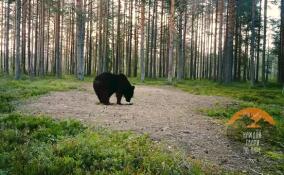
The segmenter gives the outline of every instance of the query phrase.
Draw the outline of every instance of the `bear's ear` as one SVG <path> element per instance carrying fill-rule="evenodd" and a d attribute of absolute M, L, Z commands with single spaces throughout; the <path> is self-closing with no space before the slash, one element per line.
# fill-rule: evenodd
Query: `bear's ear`
<path fill-rule="evenodd" d="M 135 88 L 135 86 L 132 86 L 133 91 Z"/>

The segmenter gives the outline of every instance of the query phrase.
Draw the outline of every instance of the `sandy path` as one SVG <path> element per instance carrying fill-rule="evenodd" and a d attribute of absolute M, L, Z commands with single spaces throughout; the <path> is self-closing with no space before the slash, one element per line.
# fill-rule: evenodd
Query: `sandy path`
<path fill-rule="evenodd" d="M 239 170 L 248 169 L 248 163 L 240 152 L 240 147 L 228 140 L 225 135 L 226 131 L 224 126 L 219 124 L 212 119 L 199 113 L 198 109 L 203 108 L 207 108 L 217 103 L 226 103 L 230 100 L 219 97 L 194 95 L 168 87 L 159 88 L 161 87 L 138 86 L 135 90 L 135 96 L 132 101 L 134 105 L 116 105 L 106 106 L 98 104 L 98 100 L 94 93 L 90 84 L 84 84 L 84 91 L 53 92 L 38 99 L 29 101 L 19 107 L 20 111 L 31 113 L 41 113 L 50 115 L 57 118 L 75 118 L 90 124 L 95 124 L 117 130 L 130 130 L 141 133 L 149 133 L 152 138 L 180 146 L 190 153 L 191 156 L 219 165 L 229 169 L 237 169 Z M 111 97 L 111 102 L 116 102 L 115 97 Z"/>

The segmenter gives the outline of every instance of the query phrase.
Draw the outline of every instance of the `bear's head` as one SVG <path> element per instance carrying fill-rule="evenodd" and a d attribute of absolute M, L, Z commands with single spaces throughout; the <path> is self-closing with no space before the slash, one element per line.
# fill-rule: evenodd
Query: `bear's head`
<path fill-rule="evenodd" d="M 129 86 L 125 91 L 124 96 L 127 102 L 130 102 L 131 98 L 133 97 L 135 86 Z"/>

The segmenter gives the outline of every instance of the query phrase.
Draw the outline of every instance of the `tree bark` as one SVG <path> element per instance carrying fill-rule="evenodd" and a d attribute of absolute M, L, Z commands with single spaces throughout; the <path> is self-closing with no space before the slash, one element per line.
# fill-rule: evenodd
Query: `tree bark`
<path fill-rule="evenodd" d="M 4 67 L 4 73 L 8 75 L 9 73 L 9 27 L 10 23 L 9 25 L 10 21 L 9 23 L 10 19 L 9 21 L 10 17 L 10 2 L 8 1 L 7 0 L 6 16 L 6 27 L 5 42 L 5 47 L 6 45 L 5 52 Z"/>
<path fill-rule="evenodd" d="M 85 16 L 83 7 L 83 1 L 81 0 L 77 0 L 77 4 L 76 5 L 77 9 L 77 13 L 76 34 L 76 49 L 77 55 L 76 53 L 77 65 L 77 77 L 79 80 L 83 80 L 84 78 L 84 49 L 85 31 Z"/>
<path fill-rule="evenodd" d="M 120 71 L 120 65 L 121 63 L 120 58 L 121 60 L 120 55 L 120 49 L 121 51 L 120 46 L 121 48 L 120 43 L 121 45 L 120 38 L 120 25 L 121 21 L 120 12 L 121 4 L 120 0 L 118 0 L 118 12 L 117 16 L 118 14 L 117 21 L 117 32 L 116 47 L 116 60 L 115 73 L 119 73 Z"/>
<path fill-rule="evenodd" d="M 45 26 L 45 1 L 43 0 L 41 0 L 40 5 L 41 5 L 40 20 L 40 24 L 39 41 L 39 76 L 43 77 L 45 72 L 44 71 L 44 46 L 45 48 L 44 42 Z"/>
<path fill-rule="evenodd" d="M 173 79 L 173 46 L 174 24 L 174 6 L 175 0 L 171 0 L 170 7 L 169 25 L 169 53 L 168 58 L 169 62 L 168 67 L 168 82 L 171 83 L 172 83 Z"/>
<path fill-rule="evenodd" d="M 20 40 L 20 33 L 21 17 L 21 0 L 16 0 L 16 51 L 15 68 L 15 79 L 18 80 L 20 79 L 21 72 L 20 63 L 20 45 L 21 47 Z"/>
<path fill-rule="evenodd" d="M 228 5 L 228 13 L 227 26 L 226 31 L 227 29 L 226 36 L 224 52 L 224 67 L 223 82 L 226 83 L 226 84 L 231 82 L 232 80 L 232 72 L 233 54 L 233 40 L 234 36 L 235 18 L 235 0 L 229 0 Z"/>
<path fill-rule="evenodd" d="M 262 60 L 262 83 L 265 84 L 266 82 L 266 77 L 265 79 L 266 75 L 265 77 L 266 73 L 265 74 L 266 69 L 266 43 L 267 27 L 267 0 L 264 0 L 264 26 L 263 25 L 264 29 L 263 40 L 263 45 Z"/>
<path fill-rule="evenodd" d="M 217 76 L 219 81 L 221 81 L 222 77 L 222 68 L 223 60 L 222 62 L 223 58 L 222 55 L 223 39 L 223 18 L 224 4 L 224 0 L 219 0 L 218 5 L 219 3 L 219 7 L 220 7 L 218 11 L 219 11 L 219 26 L 218 43 L 218 67 Z"/>
<path fill-rule="evenodd" d="M 141 70 L 141 81 L 144 82 L 145 78 L 145 68 L 144 51 L 144 40 L 145 36 L 143 35 L 145 35 L 144 31 L 145 25 L 145 0 L 141 0 L 141 21 L 140 28 L 141 32 L 140 49 L 140 62 L 141 66 L 140 64 Z"/>
<path fill-rule="evenodd" d="M 278 81 L 283 84 L 284 84 L 284 0 L 281 0 L 281 18 L 280 35 L 280 48 L 279 63 L 279 67 L 278 72 L 279 70 L 279 76 Z"/>
<path fill-rule="evenodd" d="M 179 16 L 178 33 L 179 31 L 178 36 L 178 59 L 177 76 L 177 80 L 181 80 L 183 77 L 183 72 L 184 74 L 183 69 L 184 62 L 183 53 L 183 12 L 180 12 Z"/>
<path fill-rule="evenodd" d="M 60 4 L 60 0 L 57 0 L 56 5 L 57 10 L 55 18 L 55 53 L 56 69 L 56 76 L 57 78 L 61 78 L 62 76 L 62 60 L 60 52 L 60 37 L 61 39 L 60 32 L 60 12 L 61 8 Z"/>
<path fill-rule="evenodd" d="M 254 86 L 255 82 L 255 57 L 254 53 L 255 53 L 254 51 L 255 47 L 255 22 L 256 6 L 256 1 L 254 0 L 252 0 L 252 6 L 251 13 L 252 17 L 251 21 L 252 19 L 251 30 L 251 40 L 250 57 L 250 80 L 251 86 Z"/>
<path fill-rule="evenodd" d="M 22 57 L 21 59 L 22 69 L 23 73 L 26 73 L 26 30 L 27 14 L 27 0 L 23 0 L 22 3 L 22 44 L 21 49 L 22 47 L 21 54 L 22 52 L 21 57 Z"/>

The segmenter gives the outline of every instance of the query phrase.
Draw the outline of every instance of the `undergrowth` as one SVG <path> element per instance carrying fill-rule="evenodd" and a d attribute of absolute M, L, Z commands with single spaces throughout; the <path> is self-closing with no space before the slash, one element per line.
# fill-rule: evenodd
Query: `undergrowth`
<path fill-rule="evenodd" d="M 9 78 L 1 77 L 0 82 L 0 174 L 26 174 L 30 175 L 35 174 L 191 174 L 195 175 L 204 174 L 238 174 L 238 172 L 226 172 L 218 167 L 201 163 L 196 160 L 191 160 L 181 151 L 167 148 L 166 145 L 152 141 L 147 135 L 138 135 L 130 132 L 112 131 L 100 128 L 89 128 L 76 121 L 69 120 L 65 121 L 52 119 L 48 117 L 28 116 L 20 114 L 14 113 L 19 101 L 45 94 L 52 91 L 62 91 L 74 89 L 80 89 L 81 82 L 72 77 L 64 77 L 64 79 L 57 79 L 49 77 L 42 79 L 38 78 L 30 80 L 24 76 L 22 80 L 16 81 Z M 91 83 L 92 78 L 86 78 L 85 82 Z"/>
<path fill-rule="evenodd" d="M 56 121 L 52 119 L 44 117 L 23 116 L 15 113 L 6 115 L 1 114 L 0 119 L 1 128 L 0 133 L 0 174 L 101 174 L 202 174 L 200 167 L 196 165 L 192 166 L 187 159 L 185 155 L 180 152 L 167 149 L 163 146 L 154 142 L 146 135 L 137 135 L 130 132 L 116 132 L 100 128 L 94 129 L 87 128 L 80 123 L 72 120 L 64 121 Z"/>
<path fill-rule="evenodd" d="M 18 81 L 8 78 L 1 77 L 0 82 L 0 113 L 7 113 L 11 112 L 15 110 L 15 103 L 16 103 L 20 100 L 26 99 L 32 97 L 42 95 L 47 93 L 51 91 L 62 91 L 79 88 L 79 82 L 74 79 L 69 78 L 61 80 L 59 79 L 52 78 L 46 77 L 45 79 L 41 79 L 37 78 L 33 80 L 27 79 L 18 80 Z"/>
<path fill-rule="evenodd" d="M 275 127 L 262 127 L 263 138 L 261 139 L 262 154 L 266 159 L 271 161 L 269 165 L 263 164 L 262 167 L 265 173 L 274 174 L 284 172 L 284 151 L 284 96 L 282 92 L 282 86 L 275 83 L 269 83 L 264 87 L 260 84 L 252 88 L 249 83 L 236 82 L 226 85 L 211 81 L 205 80 L 186 80 L 173 82 L 172 84 L 168 84 L 165 79 L 147 79 L 143 84 L 137 79 L 133 79 L 133 83 L 139 84 L 163 86 L 164 85 L 170 85 L 187 92 L 198 95 L 220 96 L 232 98 L 235 102 L 227 105 L 217 104 L 214 106 L 207 109 L 200 109 L 201 112 L 207 115 L 218 119 L 225 124 L 234 114 L 242 109 L 250 107 L 259 108 L 267 112 L 272 116 L 276 123 Z M 241 134 L 244 128 L 238 128 L 234 133 L 233 139 L 241 141 L 242 134 Z"/>

